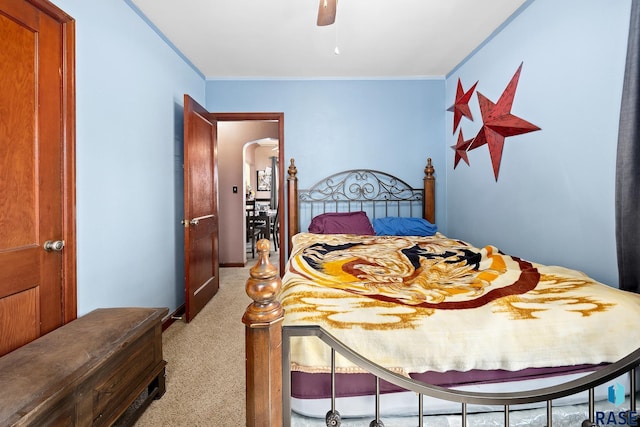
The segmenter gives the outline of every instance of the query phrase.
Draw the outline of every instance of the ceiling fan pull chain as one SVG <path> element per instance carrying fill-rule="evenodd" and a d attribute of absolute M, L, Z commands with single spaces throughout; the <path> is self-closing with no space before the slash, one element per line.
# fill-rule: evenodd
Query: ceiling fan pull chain
<path fill-rule="evenodd" d="M 335 24 L 335 46 L 334 53 L 335 55 L 339 55 L 340 53 L 338 45 L 338 27 L 339 23 L 337 21 Z"/>

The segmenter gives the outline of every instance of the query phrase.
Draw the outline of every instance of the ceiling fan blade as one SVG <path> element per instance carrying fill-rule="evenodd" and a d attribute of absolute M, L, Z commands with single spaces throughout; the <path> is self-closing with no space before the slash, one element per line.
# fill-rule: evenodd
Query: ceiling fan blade
<path fill-rule="evenodd" d="M 317 22 L 317 26 L 324 26 L 333 24 L 335 22 L 336 12 L 337 0 L 319 0 L 319 8 Z"/>

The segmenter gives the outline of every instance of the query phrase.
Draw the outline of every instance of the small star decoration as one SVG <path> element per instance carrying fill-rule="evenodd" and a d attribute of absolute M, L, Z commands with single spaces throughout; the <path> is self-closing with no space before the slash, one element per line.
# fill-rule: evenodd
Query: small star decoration
<path fill-rule="evenodd" d="M 468 103 L 478 83 L 477 81 L 466 93 L 463 89 L 462 84 L 460 78 L 458 79 L 456 97 L 454 104 L 446 110 L 454 112 L 453 132 L 454 134 L 461 120 L 462 116 L 466 117 L 473 121 L 472 113 L 471 112 Z"/>
<path fill-rule="evenodd" d="M 469 165 L 470 165 L 467 154 L 468 149 L 473 140 L 474 139 L 466 140 L 465 142 L 462 131 L 461 129 L 458 135 L 458 140 L 456 145 L 450 147 L 455 150 L 454 170 L 458 164 L 461 159 L 465 161 Z"/>

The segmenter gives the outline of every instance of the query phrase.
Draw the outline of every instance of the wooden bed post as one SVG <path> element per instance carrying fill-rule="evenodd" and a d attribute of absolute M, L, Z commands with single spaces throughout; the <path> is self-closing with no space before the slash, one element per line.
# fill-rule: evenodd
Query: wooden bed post
<path fill-rule="evenodd" d="M 424 180 L 423 214 L 424 218 L 433 224 L 435 224 L 435 178 L 434 174 L 435 170 L 432 164 L 432 158 L 427 158 L 427 164 L 424 170 L 425 175 Z"/>
<path fill-rule="evenodd" d="M 291 158 L 288 170 L 288 176 L 287 180 L 288 188 L 288 200 L 287 204 L 288 208 L 288 247 L 287 245 L 289 255 L 291 254 L 292 242 L 292 237 L 299 232 L 298 194 L 298 188 L 297 169 L 294 163 L 294 159 Z"/>
<path fill-rule="evenodd" d="M 282 323 L 284 311 L 280 304 L 275 298 L 282 284 L 277 268 L 269 263 L 270 244 L 268 240 L 262 238 L 257 244 L 259 259 L 257 264 L 250 269 L 250 277 L 246 283 L 246 293 L 253 301 L 247 308 L 242 320 L 245 325 L 246 369 L 246 427 L 282 427 Z"/>

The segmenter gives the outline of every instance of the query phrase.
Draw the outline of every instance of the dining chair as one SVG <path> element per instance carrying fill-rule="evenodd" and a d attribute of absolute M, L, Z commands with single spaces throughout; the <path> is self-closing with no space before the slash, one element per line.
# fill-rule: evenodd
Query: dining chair
<path fill-rule="evenodd" d="M 267 232 L 267 225 L 265 221 L 256 215 L 247 214 L 246 219 L 247 241 L 251 243 L 251 250 L 252 258 L 255 258 L 256 244 L 258 240 L 266 236 Z"/>
<path fill-rule="evenodd" d="M 274 244 L 274 248 L 277 252 L 279 245 L 279 207 L 277 207 L 275 217 L 271 218 L 270 225 L 270 235 L 273 239 Z"/>

